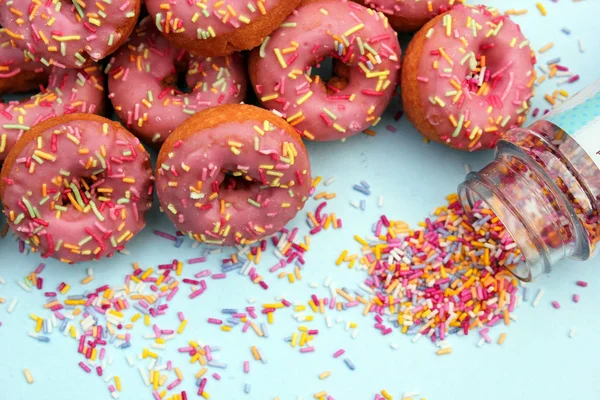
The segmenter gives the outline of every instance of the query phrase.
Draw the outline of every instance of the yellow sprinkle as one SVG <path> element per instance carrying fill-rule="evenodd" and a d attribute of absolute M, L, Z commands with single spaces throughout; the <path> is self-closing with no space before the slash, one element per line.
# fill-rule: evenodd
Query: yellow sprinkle
<path fill-rule="evenodd" d="M 29 384 L 30 384 L 34 383 L 34 379 L 31 374 L 29 370 L 26 367 L 23 372 L 26 379 Z"/>
<path fill-rule="evenodd" d="M 546 16 L 547 14 L 547 12 L 543 4 L 539 2 L 536 5 L 536 6 L 539 10 L 541 12 L 542 16 Z"/>
<path fill-rule="evenodd" d="M 287 64 L 283 57 L 279 48 L 275 48 L 274 51 L 278 61 L 282 68 L 287 68 Z"/>
<path fill-rule="evenodd" d="M 552 42 L 550 42 L 540 49 L 539 50 L 538 52 L 540 53 L 544 53 L 549 50 L 554 46 L 554 43 Z"/>
<path fill-rule="evenodd" d="M 438 356 L 450 354 L 452 352 L 452 348 L 450 347 L 446 347 L 448 348 L 441 349 L 436 352 L 436 353 Z"/>
<path fill-rule="evenodd" d="M 497 343 L 500 345 L 502 345 L 504 342 L 506 338 L 506 333 L 502 333 L 499 338 Z"/>
<path fill-rule="evenodd" d="M 182 320 L 184 321 L 181 321 L 180 325 L 177 331 L 178 334 L 182 334 L 182 333 L 187 325 L 187 320 Z"/>
<path fill-rule="evenodd" d="M 324 372 L 319 375 L 319 379 L 323 380 L 324 379 L 328 378 L 331 374 L 331 372 L 330 371 L 326 371 Z"/>

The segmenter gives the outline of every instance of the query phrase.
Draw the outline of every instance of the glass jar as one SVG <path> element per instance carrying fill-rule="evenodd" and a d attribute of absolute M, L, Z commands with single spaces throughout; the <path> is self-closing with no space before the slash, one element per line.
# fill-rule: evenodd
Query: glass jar
<path fill-rule="evenodd" d="M 554 265 L 566 258 L 588 260 L 598 253 L 600 237 L 600 81 L 598 81 L 528 127 L 510 130 L 497 147 L 495 160 L 480 171 L 471 173 L 459 187 L 460 200 L 467 214 L 476 211 L 482 202 L 492 209 L 504 224 L 523 254 L 525 261 L 510 271 L 521 280 L 529 281 L 542 273 L 549 272 Z"/>

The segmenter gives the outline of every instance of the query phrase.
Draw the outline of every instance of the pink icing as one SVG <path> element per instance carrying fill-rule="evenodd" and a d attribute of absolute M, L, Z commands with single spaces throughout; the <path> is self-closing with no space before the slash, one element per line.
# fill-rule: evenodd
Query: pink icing
<path fill-rule="evenodd" d="M 247 88 L 247 75 L 244 61 L 240 53 L 227 57 L 205 58 L 191 56 L 186 51 L 174 48 L 154 29 L 150 19 L 145 19 L 129 42 L 121 47 L 109 65 L 109 96 L 121 121 L 147 143 L 162 144 L 172 131 L 193 114 L 206 108 L 229 103 L 238 103 L 244 100 Z M 175 64 L 186 64 L 186 84 L 192 89 L 190 93 L 182 93 L 175 87 L 164 84 L 163 79 L 177 75 Z"/>
<path fill-rule="evenodd" d="M 311 174 L 308 156 L 300 140 L 277 128 L 265 129 L 264 121 L 249 120 L 243 123 L 226 123 L 214 128 L 201 131 L 183 141 L 177 143 L 165 163 L 157 168 L 157 192 L 162 207 L 179 230 L 202 242 L 226 245 L 250 243 L 272 234 L 284 227 L 305 204 L 311 185 Z M 251 183 L 249 187 L 234 190 L 230 188 L 231 183 L 225 175 L 224 170 L 249 177 Z M 289 145 L 297 150 L 297 156 L 290 157 Z M 221 211 L 221 201 L 226 207 Z M 257 131 L 265 131 L 263 136 Z"/>
<path fill-rule="evenodd" d="M 52 257 L 68 262 L 79 262 L 111 256 L 115 251 L 122 250 L 127 242 L 145 226 L 144 216 L 152 202 L 153 179 L 149 156 L 137 139 L 123 128 L 113 123 L 74 119 L 67 123 L 56 125 L 40 133 L 41 142 L 32 139 L 20 152 L 6 183 L 3 200 L 6 215 L 11 227 L 21 239 L 27 242 L 45 258 Z"/>
<path fill-rule="evenodd" d="M 363 0 L 366 6 L 371 7 L 388 15 L 396 16 L 417 21 L 430 19 L 442 12 L 446 11 L 454 4 L 459 2 L 455 0 Z"/>
<path fill-rule="evenodd" d="M 104 109 L 104 75 L 96 65 L 83 69 L 71 69 L 51 68 L 47 87 L 41 92 L 27 99 L 5 103 L 0 103 L 0 161 L 4 160 L 12 147 L 20 136 L 36 124 L 53 117 L 79 112 L 90 113 L 102 113 Z"/>
<path fill-rule="evenodd" d="M 31 72 L 42 73 L 46 70 L 45 66 L 36 63 L 25 55 L 23 51 L 15 47 L 14 41 L 0 28 L 0 80 L 5 79 L 10 79 L 22 72 Z"/>
<path fill-rule="evenodd" d="M 283 0 L 155 0 L 146 0 L 145 3 L 148 11 L 159 30 L 165 34 L 177 33 L 190 40 L 207 39 L 234 31 L 239 28 L 250 23 L 257 18 L 267 13 Z M 161 6 L 170 8 L 167 10 L 161 9 Z"/>
<path fill-rule="evenodd" d="M 431 29 L 425 42 L 419 63 L 418 77 L 421 99 L 428 122 L 434 126 L 441 140 L 451 144 L 455 147 L 472 150 L 483 148 L 493 148 L 501 136 L 510 128 L 521 125 L 525 120 L 529 101 L 533 94 L 534 71 L 535 57 L 519 26 L 507 17 L 490 11 L 483 7 L 457 6 Z M 482 73 L 472 70 L 479 68 L 481 55 L 486 57 L 486 70 Z M 477 35 L 473 35 L 472 25 L 466 26 L 469 20 L 475 23 Z M 479 84 L 480 77 L 483 86 L 490 88 L 486 94 Z M 442 50 L 452 62 L 452 66 L 443 54 Z"/>
<path fill-rule="evenodd" d="M 138 0 L 104 0 L 80 2 L 16 0 L 0 2 L 0 24 L 15 41 L 17 45 L 45 64 L 53 64 L 61 67 L 74 68 L 83 66 L 88 58 L 97 61 L 107 56 L 109 51 L 122 39 L 119 30 L 138 18 Z M 86 8 L 81 8 L 80 4 L 84 4 Z"/>
<path fill-rule="evenodd" d="M 336 140 L 354 135 L 375 124 L 388 105 L 395 91 L 399 71 L 401 50 L 395 33 L 383 15 L 358 4 L 344 1 L 325 1 L 302 6 L 288 18 L 282 26 L 264 41 L 260 49 L 255 49 L 255 61 L 250 65 L 254 88 L 265 107 L 280 112 L 304 137 L 321 141 Z M 310 77 L 310 67 L 321 62 L 327 56 L 349 66 L 349 84 L 341 90 L 328 84 L 326 91 L 319 77 Z"/>

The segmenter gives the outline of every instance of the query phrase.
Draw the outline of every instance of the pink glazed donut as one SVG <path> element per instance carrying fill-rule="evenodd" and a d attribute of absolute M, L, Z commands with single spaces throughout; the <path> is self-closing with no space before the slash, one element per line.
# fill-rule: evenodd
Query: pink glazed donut
<path fill-rule="evenodd" d="M 172 43 L 179 48 L 186 49 L 194 54 L 206 57 L 216 57 L 229 55 L 235 52 L 252 49 L 260 44 L 264 38 L 278 28 L 288 15 L 297 7 L 301 0 L 145 0 L 146 7 L 158 30 Z"/>
<path fill-rule="evenodd" d="M 536 61 L 535 54 L 517 24 L 496 10 L 482 6 L 473 7 L 458 5 L 448 12 L 432 19 L 414 36 L 405 53 L 401 82 L 403 105 L 407 117 L 424 136 L 459 150 L 470 151 L 494 148 L 499 139 L 511 128 L 520 126 L 525 122 L 536 77 L 534 67 Z"/>
<path fill-rule="evenodd" d="M 28 132 L 11 151 L 2 168 L 0 183 L 0 191 L 9 225 L 21 240 L 27 243 L 44 258 L 52 257 L 68 263 L 80 262 L 112 256 L 115 251 L 122 250 L 127 242 L 145 226 L 144 215 L 152 205 L 153 178 L 149 155 L 137 139 L 119 124 L 99 116 L 88 114 L 73 114 L 44 121 Z"/>
<path fill-rule="evenodd" d="M 88 65 L 91 60 L 98 61 L 115 51 L 133 31 L 140 12 L 141 0 L 84 1 L 32 0 L 0 1 L 0 25 L 4 27 L 5 31 L 15 42 L 17 46 L 26 51 L 29 57 L 45 64 L 66 68 L 78 68 Z"/>
<path fill-rule="evenodd" d="M 177 49 L 168 43 L 152 25 L 152 20 L 144 18 L 134 35 L 117 53 L 108 66 L 108 78 L 109 96 L 122 122 L 146 143 L 159 147 L 174 129 L 192 115 L 206 108 L 224 104 L 242 102 L 246 96 L 248 78 L 242 55 L 236 53 L 230 56 L 214 58 L 204 58 L 192 56 L 184 50 Z M 179 70 L 185 70 L 187 87 L 191 88 L 191 93 L 182 93 L 175 85 Z"/>
<path fill-rule="evenodd" d="M 397 37 L 383 14 L 353 2 L 338 0 L 325 0 L 301 5 L 259 48 L 252 52 L 249 65 L 250 77 L 254 88 L 263 106 L 281 113 L 305 138 L 321 141 L 339 140 L 356 134 L 377 123 L 393 96 L 397 85 L 401 51 Z M 335 60 L 334 77 L 328 82 L 323 82 L 319 76 L 311 76 L 311 67 L 321 63 L 327 56 Z"/>
<path fill-rule="evenodd" d="M 25 55 L 23 51 L 17 48 L 13 40 L 5 33 L 3 29 L 0 29 L 0 94 L 23 92 L 35 89 L 40 84 L 47 80 L 48 74 L 48 69 L 43 65 L 35 62 Z"/>
<path fill-rule="evenodd" d="M 186 120 L 165 142 L 158 156 L 156 178 L 158 195 L 162 208 L 178 229 L 197 241 L 220 245 L 249 244 L 275 233 L 294 217 L 304 204 L 311 188 L 311 173 L 308 155 L 301 139 L 290 125 L 269 111 L 248 105 L 235 105 L 231 104 L 207 109 Z"/>
<path fill-rule="evenodd" d="M 408 32 L 413 32 L 417 30 L 428 21 L 438 15 L 447 11 L 454 5 L 462 4 L 465 0 L 354 0 L 354 1 L 382 12 L 387 16 L 391 24 L 397 31 Z"/>
<path fill-rule="evenodd" d="M 47 81 L 47 86 L 39 93 L 27 99 L 0 103 L 0 162 L 5 159 L 8 153 L 21 136 L 35 125 L 47 119 L 73 113 L 87 113 L 102 114 L 104 110 L 105 93 L 104 86 L 104 75 L 96 64 L 83 69 L 65 69 L 54 67 L 50 68 L 50 72 Z"/>

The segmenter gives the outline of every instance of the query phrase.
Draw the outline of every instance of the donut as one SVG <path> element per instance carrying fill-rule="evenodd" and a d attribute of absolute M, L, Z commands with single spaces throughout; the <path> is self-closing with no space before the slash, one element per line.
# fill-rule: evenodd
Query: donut
<path fill-rule="evenodd" d="M 273 32 L 298 5 L 301 0 L 145 0 L 146 7 L 150 15 L 155 22 L 158 29 L 168 40 L 178 47 L 185 49 L 195 54 L 206 57 L 226 56 L 238 51 L 249 50 L 259 45 L 266 36 Z"/>
<path fill-rule="evenodd" d="M 119 50 L 108 66 L 108 78 L 109 96 L 121 121 L 141 139 L 148 144 L 159 147 L 173 130 L 193 114 L 206 108 L 229 103 L 241 103 L 245 98 L 248 82 L 245 63 L 241 55 L 237 53 L 229 56 L 212 58 L 203 58 L 190 55 L 187 51 L 175 48 L 158 33 L 150 19 L 144 19 L 131 39 Z M 187 86 L 192 90 L 188 93 L 183 93 L 175 86 L 177 78 L 184 73 Z"/>
<path fill-rule="evenodd" d="M 94 64 L 84 69 L 65 69 L 51 66 L 47 80 L 47 85 L 41 92 L 23 100 L 0 103 L 0 162 L 2 162 L 21 135 L 40 122 L 53 117 L 74 113 L 86 113 L 103 114 L 105 93 L 104 86 L 104 75 L 98 65 Z"/>
<path fill-rule="evenodd" d="M 219 245 L 250 244 L 279 231 L 292 219 L 303 206 L 308 197 L 311 186 L 310 162 L 302 140 L 292 127 L 273 113 L 254 106 L 238 104 L 230 104 L 207 109 L 196 114 L 184 122 L 168 137 L 159 153 L 156 172 L 157 194 L 162 208 L 178 229 L 197 241 Z"/>
<path fill-rule="evenodd" d="M 44 65 L 34 62 L 24 54 L 22 50 L 18 49 L 11 38 L 5 33 L 3 29 L 0 29 L 0 94 L 5 94 L 29 91 L 36 88 L 48 78 L 48 73 L 47 69 Z"/>
<path fill-rule="evenodd" d="M 19 0 L 17 1 L 0 1 L 0 24 L 8 35 L 15 41 L 16 45 L 22 49 L 32 58 L 47 65 L 53 65 L 65 68 L 77 68 L 87 66 L 91 60 L 98 61 L 117 50 L 132 32 L 137 22 L 140 12 L 141 0 L 86 1 L 72 1 L 50 0 L 46 1 L 32 0 Z"/>
<path fill-rule="evenodd" d="M 470 151 L 493 148 L 508 129 L 520 126 L 525 122 L 531 98 L 534 94 L 533 85 L 535 78 L 535 56 L 517 24 L 495 10 L 483 6 L 473 7 L 460 5 L 428 22 L 415 36 L 409 45 L 405 55 L 401 82 L 403 106 L 407 117 L 425 137 L 445 144 L 456 149 Z"/>
<path fill-rule="evenodd" d="M 260 101 L 264 107 L 278 112 L 306 138 L 319 141 L 339 140 L 356 134 L 377 123 L 393 96 L 399 76 L 401 51 L 396 34 L 389 25 L 386 17 L 381 13 L 352 2 L 336 0 L 303 3 L 290 17 L 251 54 L 249 64 L 250 79 Z M 333 76 L 327 83 L 318 76 L 311 76 L 312 67 L 324 61 L 328 56 L 334 60 Z"/>
<path fill-rule="evenodd" d="M 13 148 L 4 163 L 0 176 L 0 193 L 9 225 L 19 238 L 27 243 L 44 258 L 52 257 L 67 263 L 83 262 L 112 256 L 115 251 L 123 250 L 126 243 L 145 226 L 144 215 L 152 205 L 153 175 L 149 156 L 137 138 L 119 124 L 99 116 L 88 114 L 70 114 L 42 122 L 26 133 Z"/>
<path fill-rule="evenodd" d="M 395 30 L 403 32 L 415 32 L 427 22 L 436 16 L 449 10 L 453 5 L 462 4 L 465 0 L 353 0 L 358 3 L 372 8 L 384 13 L 388 18 L 390 23 Z"/>

